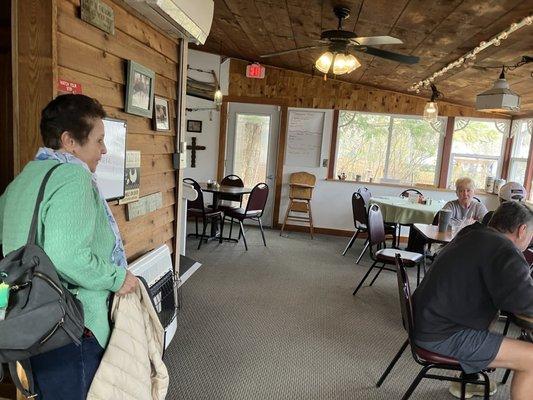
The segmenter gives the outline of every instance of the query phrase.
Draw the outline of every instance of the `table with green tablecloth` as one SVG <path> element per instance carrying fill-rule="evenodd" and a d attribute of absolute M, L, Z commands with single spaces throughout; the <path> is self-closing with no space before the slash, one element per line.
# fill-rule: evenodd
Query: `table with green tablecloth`
<path fill-rule="evenodd" d="M 410 202 L 407 198 L 403 198 L 396 196 L 383 196 L 381 197 L 373 197 L 370 199 L 370 203 L 379 205 L 385 222 L 391 222 L 406 225 L 417 223 L 431 224 L 438 211 L 441 210 L 446 202 L 441 200 L 439 201 L 433 200 L 430 205 Z"/>

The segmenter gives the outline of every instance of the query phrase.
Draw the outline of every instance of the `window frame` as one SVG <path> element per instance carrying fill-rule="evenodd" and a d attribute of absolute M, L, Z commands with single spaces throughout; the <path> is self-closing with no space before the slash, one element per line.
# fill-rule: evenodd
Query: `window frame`
<path fill-rule="evenodd" d="M 404 119 L 423 120 L 423 117 L 419 115 L 396 114 L 346 110 L 338 110 L 339 115 L 337 119 L 334 118 L 335 142 L 335 157 L 333 161 L 334 165 L 332 169 L 332 174 L 331 179 L 335 175 L 337 166 L 337 161 L 339 154 L 340 131 L 339 129 L 340 113 L 346 112 L 364 115 L 385 116 L 389 117 L 388 135 L 387 139 L 386 160 L 383 169 L 383 176 L 379 179 L 395 179 L 388 176 L 389 171 L 390 149 L 393 137 L 394 119 Z M 444 145 L 448 121 L 448 117 L 444 116 L 440 116 L 438 117 L 442 124 L 441 132 L 437 132 L 433 127 L 431 127 L 439 137 L 435 168 L 435 172 L 432 186 L 438 188 L 439 181 L 442 164 Z M 399 182 L 401 184 L 415 185 L 417 183 Z M 387 184 L 387 182 L 375 182 L 380 183 Z"/>
<path fill-rule="evenodd" d="M 503 165 L 505 161 L 505 151 L 507 138 L 509 137 L 512 125 L 511 120 L 498 118 L 491 119 L 489 118 L 465 117 L 455 117 L 453 124 L 454 123 L 450 148 L 450 155 L 448 165 L 448 170 L 446 188 L 453 188 L 455 182 L 452 181 L 452 171 L 453 161 L 456 156 L 459 156 L 465 158 L 489 160 L 496 160 L 498 164 L 496 173 L 497 177 L 501 178 L 503 169 Z M 455 126 L 459 118 L 464 119 L 477 121 L 498 123 L 497 121 L 505 122 L 509 121 L 509 125 L 507 133 L 502 133 L 502 142 L 499 156 L 490 156 L 472 153 L 457 153 L 453 152 L 453 143 L 456 131 Z"/>

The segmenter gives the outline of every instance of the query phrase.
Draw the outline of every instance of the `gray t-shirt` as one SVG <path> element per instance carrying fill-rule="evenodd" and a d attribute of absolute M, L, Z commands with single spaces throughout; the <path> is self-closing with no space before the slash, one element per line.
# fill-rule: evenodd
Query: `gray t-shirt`
<path fill-rule="evenodd" d="M 452 214 L 451 218 L 457 220 L 463 220 L 472 218 L 477 221 L 482 221 L 484 216 L 488 211 L 484 204 L 474 199 L 469 206 L 470 207 L 465 208 L 460 205 L 458 200 L 453 200 L 446 203 L 443 208 L 449 210 L 453 213 Z"/>

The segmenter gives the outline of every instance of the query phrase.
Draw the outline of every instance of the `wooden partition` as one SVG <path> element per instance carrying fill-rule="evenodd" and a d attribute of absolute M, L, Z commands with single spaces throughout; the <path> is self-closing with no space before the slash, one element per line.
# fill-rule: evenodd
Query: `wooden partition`
<path fill-rule="evenodd" d="M 421 115 L 429 98 L 396 92 L 358 84 L 354 84 L 332 79 L 324 81 L 321 75 L 313 76 L 309 74 L 266 66 L 265 79 L 252 79 L 246 78 L 245 73 L 247 62 L 232 59 L 230 64 L 229 95 L 284 100 L 289 107 L 333 109 L 411 115 Z M 478 112 L 472 107 L 457 105 L 443 101 L 439 101 L 439 114 L 445 116 L 458 116 L 488 118 L 496 118 L 495 114 Z M 507 115 L 498 114 L 497 118 L 511 118 Z"/>
<path fill-rule="evenodd" d="M 172 163 L 172 155 L 174 151 L 176 138 L 176 107 L 179 52 L 179 43 L 165 36 L 118 5 L 110 1 L 105 2 L 114 9 L 115 17 L 115 35 L 108 34 L 79 19 L 79 0 L 57 0 L 57 77 L 82 84 L 84 94 L 97 98 L 103 105 L 110 117 L 126 120 L 128 125 L 127 150 L 141 150 L 141 196 L 159 192 L 163 193 L 163 208 L 131 221 L 126 221 L 126 207 L 122 205 L 111 205 L 120 228 L 128 259 L 135 258 L 166 242 L 173 250 L 175 211 L 175 198 L 176 178 Z M 170 100 L 171 132 L 157 132 L 153 130 L 152 119 L 127 114 L 123 111 L 124 107 L 126 75 L 126 62 L 129 59 L 155 71 L 155 94 Z"/>

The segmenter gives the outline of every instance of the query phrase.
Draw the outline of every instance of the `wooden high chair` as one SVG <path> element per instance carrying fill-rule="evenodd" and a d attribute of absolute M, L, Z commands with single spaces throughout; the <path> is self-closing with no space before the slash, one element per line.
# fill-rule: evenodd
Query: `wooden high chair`
<path fill-rule="evenodd" d="M 316 177 L 312 174 L 305 172 L 297 172 L 290 175 L 289 203 L 280 233 L 281 236 L 288 220 L 309 222 L 310 232 L 311 238 L 313 238 L 313 226 L 311 204 L 312 193 L 316 182 Z M 290 211 L 307 215 L 291 215 Z"/>

